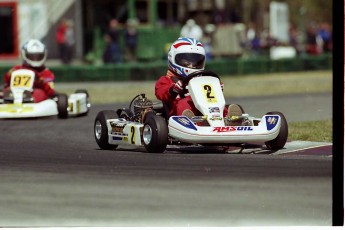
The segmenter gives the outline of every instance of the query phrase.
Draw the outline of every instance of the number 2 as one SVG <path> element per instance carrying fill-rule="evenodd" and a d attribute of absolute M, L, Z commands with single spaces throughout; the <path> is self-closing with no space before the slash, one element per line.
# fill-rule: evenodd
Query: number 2
<path fill-rule="evenodd" d="M 211 95 L 212 91 L 212 89 L 210 85 L 204 85 L 204 90 L 208 91 L 206 93 L 207 98 L 213 98 L 215 97 Z"/>
<path fill-rule="evenodd" d="M 131 126 L 131 144 L 135 144 L 135 127 L 133 126 Z"/>

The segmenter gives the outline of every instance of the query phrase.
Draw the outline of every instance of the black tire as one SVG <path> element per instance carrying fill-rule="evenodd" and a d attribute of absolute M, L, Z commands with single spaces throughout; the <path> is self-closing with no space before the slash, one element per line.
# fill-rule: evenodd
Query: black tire
<path fill-rule="evenodd" d="M 278 136 L 274 139 L 270 141 L 265 142 L 265 146 L 266 145 L 268 149 L 273 150 L 277 150 L 282 149 L 285 145 L 287 141 L 288 135 L 288 126 L 287 121 L 284 115 L 280 112 L 275 111 L 273 112 L 268 112 L 267 115 L 279 115 L 281 118 L 281 125 L 280 130 Z"/>
<path fill-rule="evenodd" d="M 84 113 L 80 115 L 85 116 L 89 113 L 90 109 L 90 108 L 89 104 L 90 106 L 89 94 L 87 90 L 85 89 L 78 89 L 74 92 L 77 93 L 85 93 L 86 95 L 86 102 L 88 106 L 87 107 L 87 111 Z"/>
<path fill-rule="evenodd" d="M 152 115 L 144 124 L 143 131 L 143 142 L 145 147 L 148 152 L 153 153 L 161 153 L 165 151 L 168 141 L 168 129 L 167 124 L 164 119 L 164 118 L 160 116 L 156 116 Z"/>
<path fill-rule="evenodd" d="M 66 119 L 68 116 L 68 98 L 66 94 L 58 94 L 57 97 L 57 104 L 58 114 L 58 118 L 62 119 Z"/>
<path fill-rule="evenodd" d="M 115 145 L 109 144 L 108 139 L 109 138 L 107 125 L 106 121 L 109 119 L 113 119 L 118 117 L 115 111 L 111 110 L 103 110 L 105 111 L 100 111 L 97 115 L 95 119 L 94 126 L 94 136 L 96 141 L 98 145 L 101 149 L 110 150 L 116 149 L 118 145 Z"/>

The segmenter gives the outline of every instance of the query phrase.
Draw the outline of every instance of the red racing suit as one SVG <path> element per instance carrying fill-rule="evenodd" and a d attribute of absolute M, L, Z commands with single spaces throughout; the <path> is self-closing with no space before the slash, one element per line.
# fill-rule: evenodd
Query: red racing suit
<path fill-rule="evenodd" d="M 172 94 L 170 89 L 178 80 L 182 80 L 181 77 L 174 75 L 169 69 L 166 76 L 164 76 L 160 77 L 157 81 L 155 85 L 155 94 L 158 100 L 161 100 L 162 102 L 167 104 L 170 111 L 169 112 L 168 116 L 176 115 L 180 116 L 184 110 L 188 109 L 192 111 L 195 115 L 199 115 L 199 112 L 195 107 L 192 100 L 190 95 L 188 93 L 186 97 L 182 98 L 178 95 Z M 226 116 L 227 112 L 227 108 L 225 108 L 224 111 L 224 116 Z"/>
<path fill-rule="evenodd" d="M 47 68 L 45 66 L 37 67 L 37 68 L 29 66 L 28 65 L 24 63 L 23 65 L 19 65 L 15 66 L 6 73 L 5 72 L 4 79 L 4 92 L 10 90 L 10 87 L 11 75 L 13 71 L 21 69 L 26 69 L 34 71 L 36 75 L 35 77 L 35 81 L 33 87 L 33 94 L 34 102 L 36 103 L 44 100 L 55 95 L 55 91 L 53 88 L 52 84 L 55 78 L 54 74 Z"/>

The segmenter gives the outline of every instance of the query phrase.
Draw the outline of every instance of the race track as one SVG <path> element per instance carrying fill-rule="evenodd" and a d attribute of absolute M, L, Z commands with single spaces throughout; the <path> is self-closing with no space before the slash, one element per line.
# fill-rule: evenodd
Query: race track
<path fill-rule="evenodd" d="M 128 226 L 145 227 L 152 226 L 175 227 L 240 226 L 297 226 L 305 225 L 332 226 L 332 145 L 326 144 L 317 149 L 313 143 L 288 143 L 286 149 L 276 152 L 270 152 L 257 146 L 255 150 L 244 152 L 235 151 L 223 152 L 213 148 L 206 149 L 198 147 L 179 148 L 171 147 L 164 154 L 150 154 L 141 149 L 121 149 L 114 151 L 99 150 L 93 136 L 93 121 L 98 111 L 105 109 L 115 109 L 120 105 L 93 105 L 88 116 L 60 120 L 55 117 L 40 119 L 12 120 L 0 120 L 1 131 L 0 170 L 1 185 L 0 190 L 0 227 L 96 226 Z M 301 121 L 327 119 L 332 119 L 332 93 L 258 98 L 235 98 L 231 102 L 241 104 L 249 115 L 261 116 L 269 111 L 277 110 L 284 113 L 288 121 Z M 306 149 L 300 150 L 305 144 L 310 146 Z"/>

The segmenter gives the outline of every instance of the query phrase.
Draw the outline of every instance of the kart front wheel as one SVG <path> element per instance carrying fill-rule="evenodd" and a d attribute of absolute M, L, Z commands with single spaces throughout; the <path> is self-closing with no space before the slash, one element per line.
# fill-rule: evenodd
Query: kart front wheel
<path fill-rule="evenodd" d="M 113 145 L 108 142 L 109 137 L 108 133 L 107 122 L 105 122 L 109 119 L 113 119 L 118 117 L 115 111 L 111 110 L 103 110 L 105 111 L 100 111 L 97 115 L 94 124 L 94 133 L 95 139 L 98 145 L 101 149 L 110 150 L 116 149 L 118 145 Z"/>
<path fill-rule="evenodd" d="M 145 123 L 143 129 L 143 139 L 144 145 L 147 151 L 151 153 L 161 153 L 165 151 L 168 141 L 168 129 L 166 121 L 162 117 L 153 115 Z"/>
<path fill-rule="evenodd" d="M 57 101 L 58 117 L 61 119 L 66 119 L 68 116 L 68 98 L 66 94 L 58 94 L 57 97 Z"/>
<path fill-rule="evenodd" d="M 268 149 L 273 150 L 277 150 L 282 149 L 285 145 L 287 141 L 288 135 L 288 125 L 285 116 L 280 112 L 274 111 L 276 112 L 268 112 L 267 115 L 279 115 L 281 119 L 281 125 L 280 130 L 278 136 L 274 139 L 270 141 L 265 142 L 266 145 Z"/>

